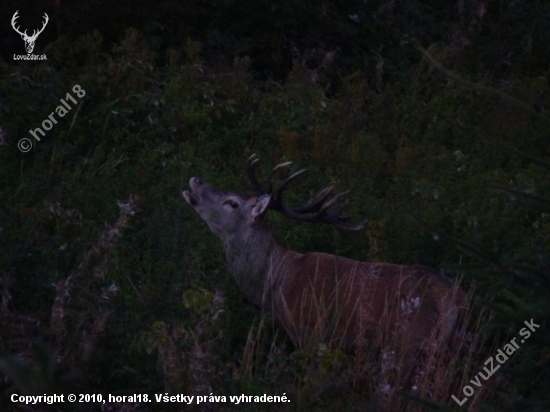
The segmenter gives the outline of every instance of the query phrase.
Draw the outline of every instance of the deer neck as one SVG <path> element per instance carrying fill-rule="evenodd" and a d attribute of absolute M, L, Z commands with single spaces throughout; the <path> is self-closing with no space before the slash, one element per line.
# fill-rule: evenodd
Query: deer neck
<path fill-rule="evenodd" d="M 277 262 L 280 262 L 289 251 L 279 244 L 265 223 L 261 226 L 248 228 L 244 233 L 235 234 L 221 239 L 225 250 L 228 263 L 233 276 L 241 289 L 252 303 L 264 309 L 270 309 L 273 291 L 279 288 L 281 279 L 277 274 Z"/>

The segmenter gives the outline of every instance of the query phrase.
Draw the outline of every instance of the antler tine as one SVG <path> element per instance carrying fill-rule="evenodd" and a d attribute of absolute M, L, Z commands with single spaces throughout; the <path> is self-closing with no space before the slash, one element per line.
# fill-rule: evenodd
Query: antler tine
<path fill-rule="evenodd" d="M 292 162 L 285 162 L 275 166 L 270 172 L 267 177 L 266 181 L 267 185 L 267 193 L 272 193 L 273 188 L 272 184 L 272 180 L 276 173 L 292 164 Z"/>
<path fill-rule="evenodd" d="M 340 215 L 349 205 L 349 199 L 345 199 L 345 201 L 340 204 L 338 208 L 331 212 L 327 211 L 346 195 L 350 191 L 346 191 L 334 196 L 329 200 L 325 202 L 324 201 L 333 188 L 332 186 L 322 190 L 317 197 L 304 207 L 293 209 L 285 208 L 279 195 L 277 199 L 279 203 L 281 212 L 286 216 L 294 220 L 308 222 L 329 223 L 342 230 L 355 231 L 361 230 L 365 225 L 367 221 L 363 221 L 353 226 L 347 222 L 353 218 Z M 315 211 L 315 209 L 319 209 L 314 213 L 310 213 Z"/>
<path fill-rule="evenodd" d="M 339 220 L 346 221 L 351 219 L 351 217 L 343 216 L 341 216 L 341 214 L 349 205 L 349 199 L 345 199 L 345 201 L 338 206 L 340 207 L 330 212 L 325 215 L 329 218 L 338 218 Z"/>
<path fill-rule="evenodd" d="M 259 194 L 265 194 L 265 190 L 259 182 L 256 176 L 255 167 L 260 160 L 256 154 L 252 154 L 248 159 L 247 164 L 247 171 L 250 181 L 252 185 L 252 190 L 256 191 Z"/>
<path fill-rule="evenodd" d="M 367 222 L 366 220 L 362 221 L 355 225 L 348 223 L 353 217 L 348 216 L 342 216 L 341 214 L 349 205 L 349 199 L 346 199 L 337 209 L 326 215 L 325 214 L 324 220 L 328 223 L 330 223 L 338 228 L 342 230 L 354 231 L 358 231 L 364 228 Z"/>
<path fill-rule="evenodd" d="M 322 205 L 318 212 L 317 213 L 318 215 L 322 215 L 341 198 L 350 192 L 348 191 L 339 194 L 335 196 L 331 199 Z M 344 205 L 343 209 L 340 212 L 344 210 L 348 205 L 349 204 L 349 200 L 347 198 L 343 204 Z"/>
<path fill-rule="evenodd" d="M 282 199 L 282 193 L 289 183 L 307 171 L 307 169 L 303 169 L 297 172 L 296 172 L 283 181 L 281 185 L 278 189 L 275 196 L 274 201 L 273 208 L 282 211 L 282 209 L 286 209 L 283 204 Z"/>
<path fill-rule="evenodd" d="M 344 223 L 331 223 L 338 228 L 343 230 L 352 231 L 358 231 L 363 229 L 367 222 L 366 220 L 360 222 L 356 225 L 351 225 Z"/>
<path fill-rule="evenodd" d="M 323 202 L 333 190 L 335 186 L 328 186 L 319 192 L 316 197 L 311 200 L 301 207 L 293 208 L 294 211 L 298 213 L 303 213 L 314 212 L 318 210 L 322 206 Z"/>
<path fill-rule="evenodd" d="M 347 227 L 351 227 L 347 222 L 353 218 L 341 215 L 344 210 L 348 208 L 349 204 L 349 199 L 345 199 L 345 201 L 339 205 L 339 207 L 329 213 L 328 210 L 330 207 L 334 206 L 337 201 L 343 196 L 350 192 L 343 192 L 334 197 L 323 205 L 321 209 L 316 213 L 314 217 L 318 219 L 322 222 L 323 221 L 330 223 L 341 228 Z"/>
<path fill-rule="evenodd" d="M 345 201 L 336 209 L 330 213 L 325 217 L 326 221 L 332 224 L 342 230 L 354 231 L 358 231 L 364 228 L 368 220 L 364 220 L 354 225 L 347 223 L 353 218 L 349 216 L 342 216 L 341 214 L 349 205 L 349 199 L 345 199 Z M 339 197 L 349 193 L 349 190 L 337 196 Z"/>

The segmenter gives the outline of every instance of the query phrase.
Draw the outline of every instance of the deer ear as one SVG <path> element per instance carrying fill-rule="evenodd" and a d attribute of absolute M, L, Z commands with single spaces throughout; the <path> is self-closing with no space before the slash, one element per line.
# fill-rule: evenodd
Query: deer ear
<path fill-rule="evenodd" d="M 258 198 L 256 203 L 253 207 L 251 213 L 251 215 L 253 223 L 255 223 L 264 216 L 268 209 L 269 204 L 271 200 L 271 196 L 269 195 L 265 195 Z"/>

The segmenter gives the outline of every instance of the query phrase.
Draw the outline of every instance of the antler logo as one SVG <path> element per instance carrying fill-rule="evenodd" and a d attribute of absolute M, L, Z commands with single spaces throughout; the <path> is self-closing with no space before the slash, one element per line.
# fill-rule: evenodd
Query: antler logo
<path fill-rule="evenodd" d="M 44 30 L 49 20 L 48 14 L 44 13 L 45 20 L 41 29 L 39 30 L 34 30 L 31 36 L 27 35 L 25 29 L 25 32 L 21 32 L 17 26 L 16 28 L 16 21 L 18 17 L 18 11 L 16 11 L 13 16 L 11 22 L 13 29 L 19 34 L 20 34 L 25 43 L 25 47 L 28 54 L 31 54 L 34 48 L 35 42 L 40 33 Z"/>

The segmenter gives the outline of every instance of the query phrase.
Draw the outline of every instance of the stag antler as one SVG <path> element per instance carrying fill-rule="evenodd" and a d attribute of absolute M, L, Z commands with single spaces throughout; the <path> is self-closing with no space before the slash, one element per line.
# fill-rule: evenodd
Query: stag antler
<path fill-rule="evenodd" d="M 45 20 L 41 29 L 37 31 L 38 30 L 33 30 L 33 34 L 29 37 L 26 33 L 27 29 L 23 32 L 19 31 L 19 26 L 16 27 L 16 20 L 19 18 L 18 11 L 16 11 L 13 16 L 11 22 L 13 28 L 16 32 L 22 36 L 29 38 L 37 38 L 40 33 L 44 30 L 49 20 L 48 16 L 45 12 L 44 15 Z"/>
<path fill-rule="evenodd" d="M 349 205 L 349 200 L 347 199 L 340 203 L 336 209 L 329 213 L 329 209 L 345 196 L 349 191 L 343 192 L 327 200 L 335 186 L 330 186 L 323 189 L 312 199 L 302 206 L 294 208 L 290 208 L 284 205 L 282 197 L 284 189 L 288 186 L 288 184 L 299 176 L 306 172 L 306 168 L 296 172 L 284 180 L 280 187 L 273 194 L 273 178 L 276 173 L 292 164 L 292 162 L 288 162 L 282 163 L 274 167 L 267 176 L 265 189 L 260 184 L 256 176 L 255 167 L 258 163 L 260 159 L 255 153 L 249 157 L 247 164 L 247 172 L 254 191 L 260 195 L 271 195 L 271 200 L 269 206 L 270 209 L 275 210 L 293 220 L 306 222 L 329 223 L 340 229 L 345 230 L 357 231 L 362 229 L 366 223 L 366 220 L 355 225 L 348 223 L 352 218 L 348 216 L 343 216 L 342 213 Z"/>
<path fill-rule="evenodd" d="M 16 21 L 18 18 L 18 11 L 16 11 L 13 16 L 11 22 L 11 24 L 14 30 L 23 37 L 28 37 L 25 29 L 25 32 L 21 32 L 19 29 L 19 26 L 16 27 Z"/>
<path fill-rule="evenodd" d="M 44 20 L 42 28 L 36 32 L 36 35 L 33 30 L 33 36 L 31 37 L 36 37 L 44 30 L 46 26 L 49 21 L 49 17 L 48 17 L 47 13 L 44 13 Z"/>

